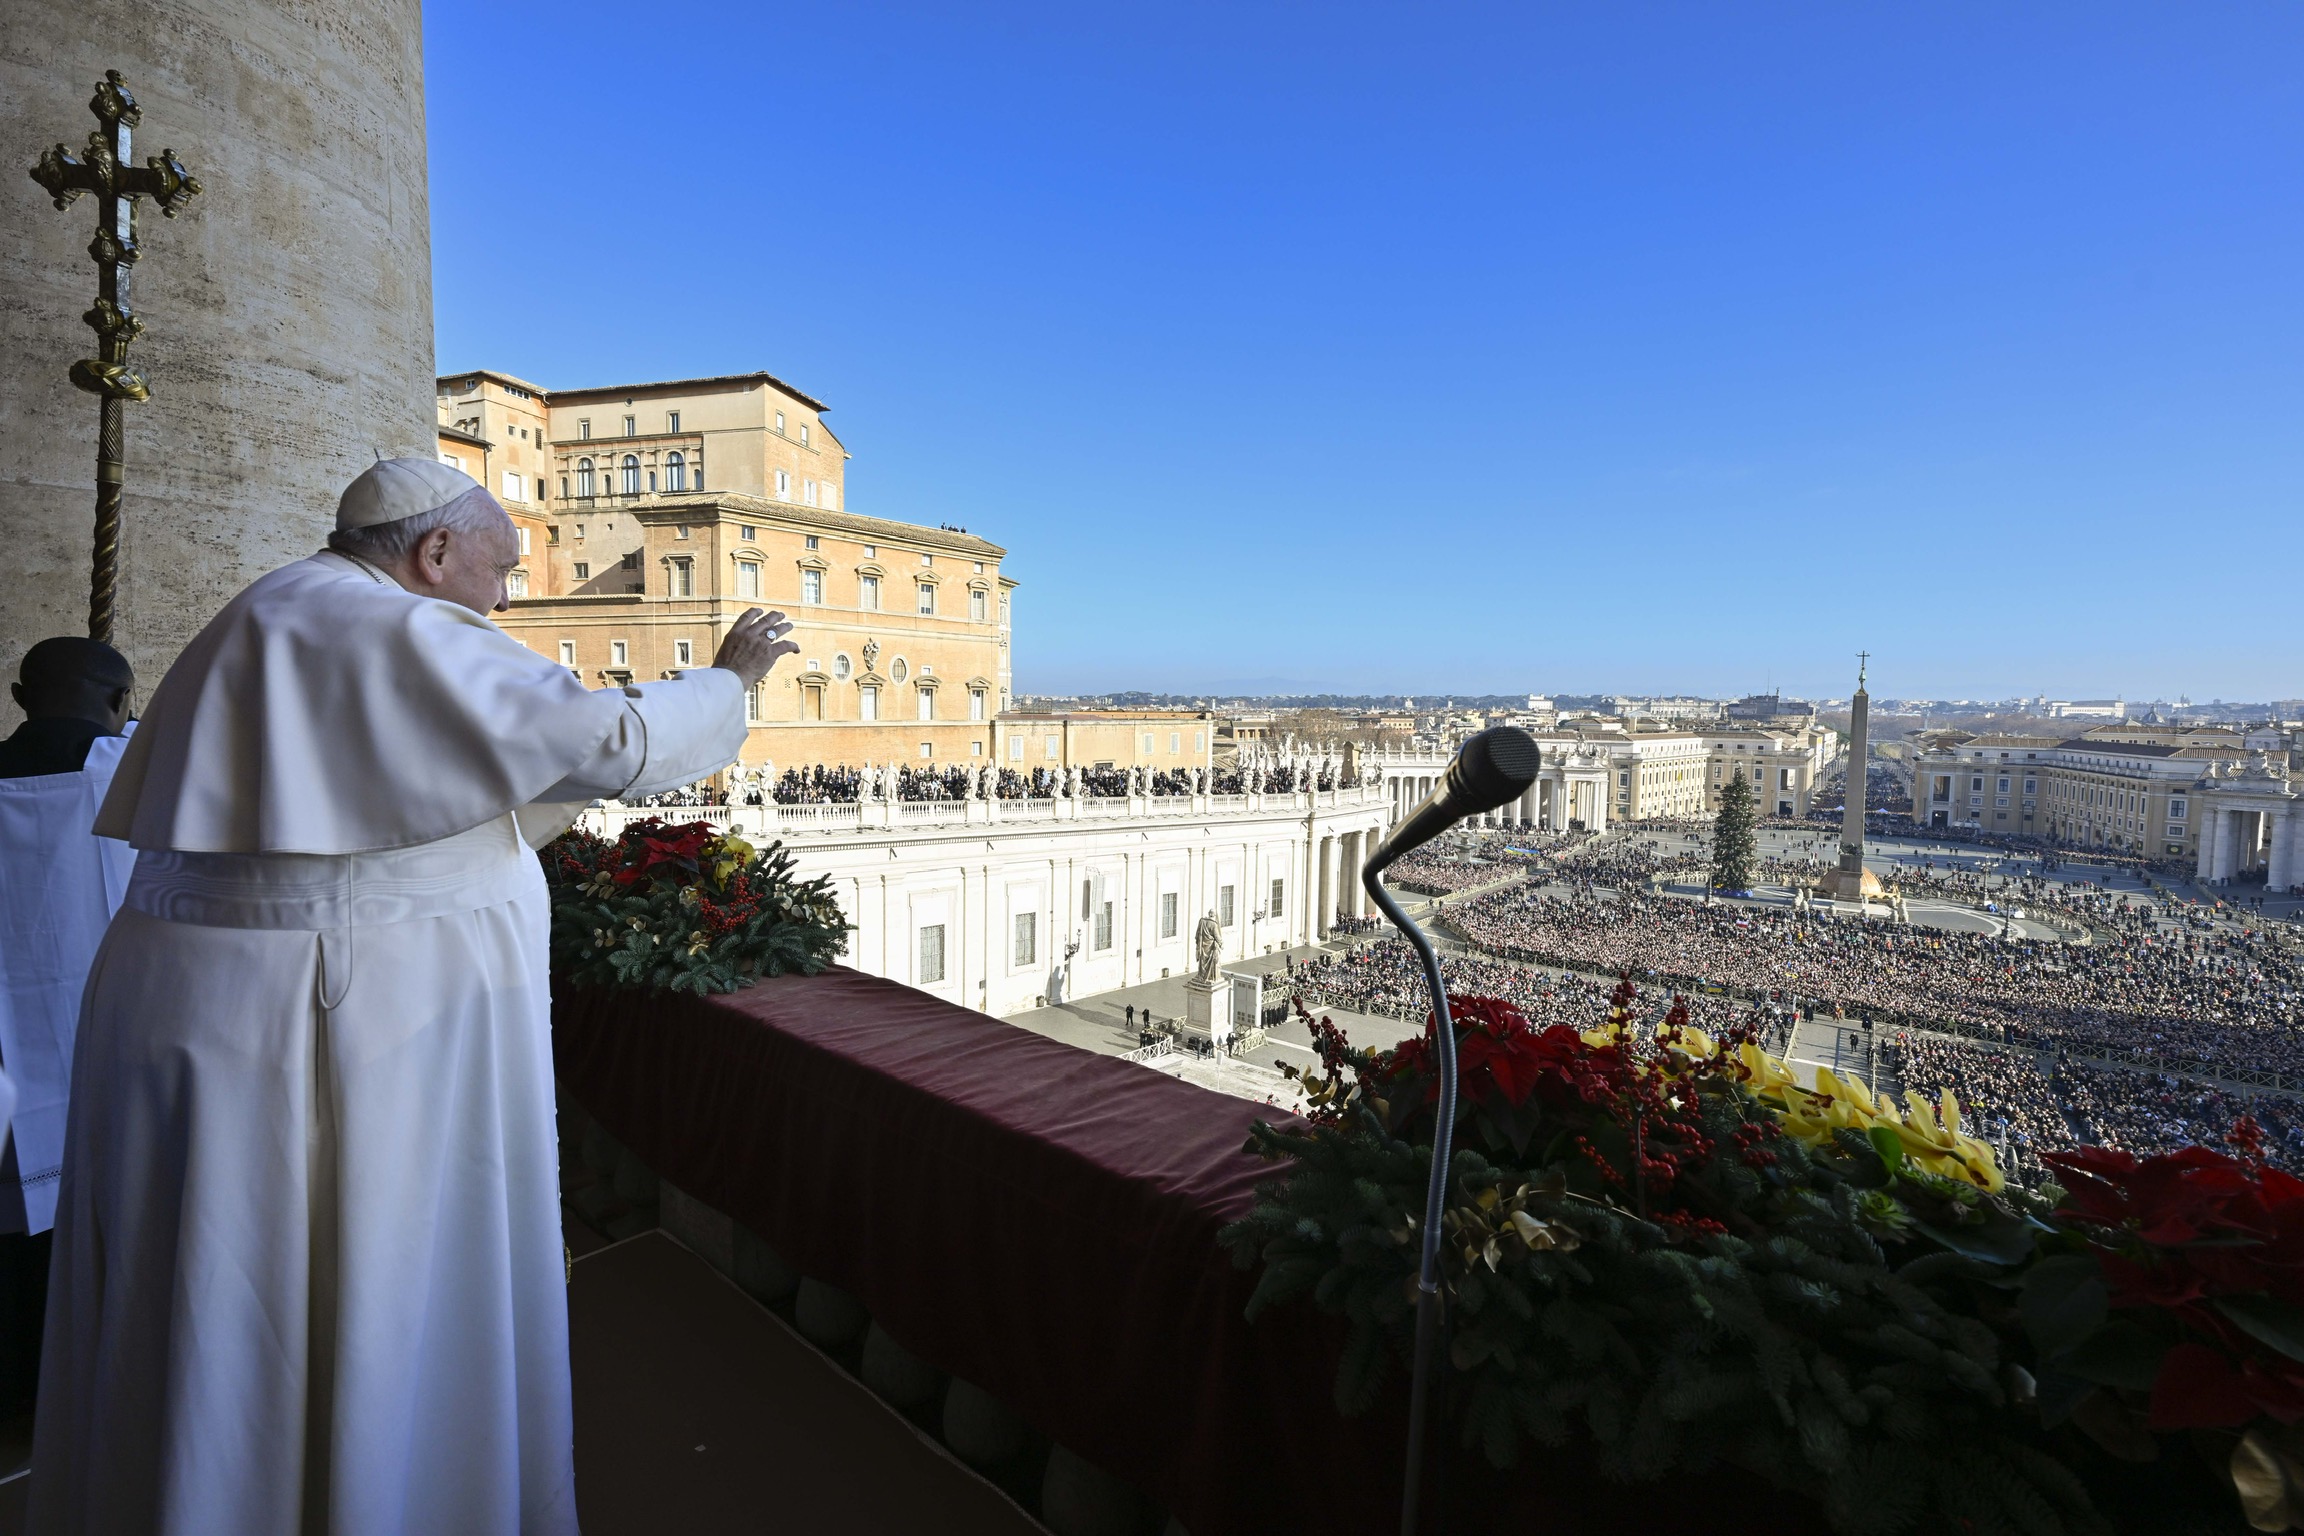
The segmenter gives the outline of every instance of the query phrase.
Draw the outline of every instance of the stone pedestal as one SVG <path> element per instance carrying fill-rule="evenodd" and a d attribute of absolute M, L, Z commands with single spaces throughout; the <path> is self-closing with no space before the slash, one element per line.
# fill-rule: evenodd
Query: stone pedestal
<path fill-rule="evenodd" d="M 1185 1038 L 1192 1041 L 1205 1040 L 1216 1046 L 1224 1043 L 1229 1034 L 1229 1013 L 1224 1003 L 1221 981 L 1204 982 L 1195 977 L 1185 983 L 1186 1007 L 1183 1023 Z"/>

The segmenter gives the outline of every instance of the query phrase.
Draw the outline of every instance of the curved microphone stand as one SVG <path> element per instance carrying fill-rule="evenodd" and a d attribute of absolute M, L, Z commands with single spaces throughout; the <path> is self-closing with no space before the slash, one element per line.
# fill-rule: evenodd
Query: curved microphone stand
<path fill-rule="evenodd" d="M 1425 933 L 1406 915 L 1383 884 L 1378 868 L 1364 873 L 1364 888 L 1389 920 L 1404 933 L 1417 952 L 1433 1002 L 1439 1085 L 1438 1116 L 1423 1219 L 1402 1518 L 1402 1536 L 1414 1536 L 1429 1387 L 1430 1359 L 1439 1317 L 1438 1256 L 1458 1097 L 1457 1048 L 1438 956 Z"/>
<path fill-rule="evenodd" d="M 1409 919 L 1381 881 L 1381 872 L 1398 858 L 1469 815 L 1490 811 L 1520 796 L 1536 778 L 1540 763 L 1539 746 L 1529 734 L 1514 727 L 1496 727 L 1469 737 L 1431 795 L 1411 810 L 1365 862 L 1361 881 L 1370 898 L 1416 949 L 1431 997 L 1438 1080 L 1438 1116 L 1423 1217 L 1401 1536 L 1415 1536 L 1432 1354 L 1438 1330 L 1441 1298 L 1438 1283 L 1439 1247 L 1453 1147 L 1453 1129 L 1458 1103 L 1457 1048 L 1445 985 L 1436 952 L 1425 933 Z"/>

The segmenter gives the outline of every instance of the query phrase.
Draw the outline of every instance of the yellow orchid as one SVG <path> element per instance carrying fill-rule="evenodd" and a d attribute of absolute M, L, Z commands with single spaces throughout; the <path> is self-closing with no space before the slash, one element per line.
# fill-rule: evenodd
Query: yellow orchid
<path fill-rule="evenodd" d="M 749 864 L 755 855 L 755 849 L 748 841 L 732 833 L 725 833 L 713 839 L 705 848 L 715 884 L 724 887 L 734 874 Z"/>
<path fill-rule="evenodd" d="M 1853 1074 L 1844 1076 L 1819 1066 L 1814 1089 L 1802 1087 L 1784 1062 L 1748 1041 L 1740 1052 L 1751 1092 L 1777 1112 L 1783 1130 L 1811 1146 L 1828 1142 L 1841 1130 L 1854 1129 L 1868 1136 L 1876 1125 L 1892 1129 L 1906 1158 L 1926 1172 L 1998 1192 L 2006 1181 L 1988 1144 L 1960 1132 L 1960 1110 L 1956 1097 L 1946 1088 L 1934 1106 L 1916 1092 L 1906 1092 L 1907 1105 L 1901 1108 Z"/>

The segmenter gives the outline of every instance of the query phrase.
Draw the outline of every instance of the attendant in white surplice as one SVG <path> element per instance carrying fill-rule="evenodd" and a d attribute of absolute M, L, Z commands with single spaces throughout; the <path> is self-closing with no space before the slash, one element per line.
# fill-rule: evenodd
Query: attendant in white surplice
<path fill-rule="evenodd" d="M 141 850 L 126 898 L 89 975 L 74 1064 L 30 1494 L 32 1532 L 247 1536 L 575 1532 L 566 1316 L 548 1041 L 545 888 L 532 852 L 594 797 L 652 793 L 690 782 L 732 761 L 745 734 L 744 695 L 792 645 L 781 615 L 749 612 L 733 626 L 712 668 L 635 688 L 593 691 L 491 625 L 518 550 L 511 521 L 482 487 L 445 464 L 411 458 L 378 463 L 345 491 L 329 551 L 259 578 L 194 639 L 160 685 L 121 762 L 96 828 Z"/>

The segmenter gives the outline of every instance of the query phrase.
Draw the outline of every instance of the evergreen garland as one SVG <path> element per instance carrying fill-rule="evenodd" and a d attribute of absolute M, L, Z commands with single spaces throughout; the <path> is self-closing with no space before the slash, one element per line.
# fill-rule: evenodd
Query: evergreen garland
<path fill-rule="evenodd" d="M 798 881 L 792 855 L 775 842 L 764 851 L 700 822 L 669 826 L 652 818 L 632 824 L 612 843 L 584 831 L 572 831 L 545 848 L 542 859 L 552 897 L 551 964 L 557 978 L 578 985 L 629 987 L 710 994 L 734 991 L 768 975 L 821 973 L 845 947 L 847 928 L 827 878 Z"/>
<path fill-rule="evenodd" d="M 1900 1156 L 1896 1137 L 1844 1128 L 1811 1146 L 1781 1130 L 1776 1111 L 1741 1082 L 1733 1054 L 1672 1023 L 1648 1049 L 1619 1032 L 1535 1031 L 1502 1004 L 1463 998 L 1463 1108 L 1442 1251 L 1452 1394 L 1463 1444 L 1509 1466 L 1530 1440 L 1549 1446 L 1586 1436 L 1603 1476 L 1632 1482 L 1729 1465 L 1815 1499 L 1842 1536 L 1951 1531 L 1987 1536 L 2091 1536 L 2109 1529 L 2035 1417 L 2013 1297 L 2014 1268 L 2030 1256 L 2045 1205 L 1928 1171 Z M 1249 1147 L 1289 1166 L 1223 1239 L 1243 1266 L 1262 1264 L 1249 1315 L 1304 1296 L 1350 1323 L 1335 1390 L 1340 1412 L 1364 1411 L 1412 1345 L 1414 1286 L 1431 1125 L 1422 1040 L 1383 1054 L 1352 1051 L 1323 1020 L 1313 1026 L 1328 1072 L 1304 1074 L 1314 1122 L 1308 1130 L 1258 1125 Z"/>

